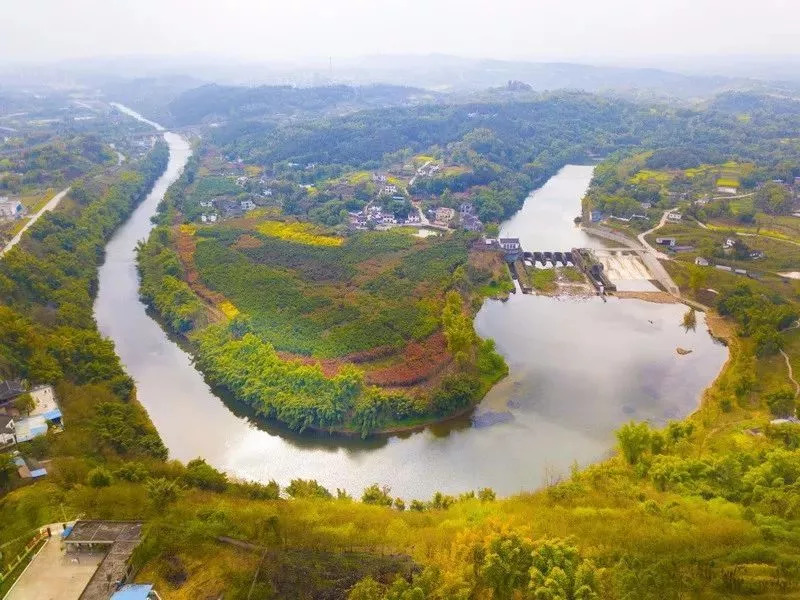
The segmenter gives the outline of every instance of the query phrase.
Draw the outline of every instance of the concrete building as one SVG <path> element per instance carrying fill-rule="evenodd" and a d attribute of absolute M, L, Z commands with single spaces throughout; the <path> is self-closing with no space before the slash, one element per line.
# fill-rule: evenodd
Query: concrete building
<path fill-rule="evenodd" d="M 2 196 L 0 199 L 0 221 L 7 220 L 14 220 L 19 218 L 23 215 L 25 211 L 24 207 L 20 201 L 7 198 L 9 197 Z"/>

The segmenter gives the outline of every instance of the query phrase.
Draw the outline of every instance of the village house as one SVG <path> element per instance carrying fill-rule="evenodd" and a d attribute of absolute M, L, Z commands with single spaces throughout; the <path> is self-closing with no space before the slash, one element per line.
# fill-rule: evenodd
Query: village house
<path fill-rule="evenodd" d="M 394 194 L 398 192 L 398 190 L 397 186 L 392 184 L 389 184 L 384 186 L 383 191 L 385 194 Z"/>
<path fill-rule="evenodd" d="M 26 418 L 17 419 L 15 424 L 17 441 L 22 442 L 47 432 L 50 426 L 59 428 L 63 426 L 63 416 L 52 386 L 47 385 L 33 388 L 30 392 L 34 407 Z"/>
<path fill-rule="evenodd" d="M 435 221 L 437 225 L 447 226 L 454 217 L 455 215 L 455 210 L 451 208 L 447 207 L 438 207 L 435 212 Z"/>
<path fill-rule="evenodd" d="M 730 186 L 717 186 L 717 192 L 722 194 L 731 195 L 736 195 L 738 192 L 738 187 Z"/>
<path fill-rule="evenodd" d="M 460 203 L 459 209 L 459 213 L 462 218 L 468 215 L 473 215 L 475 211 L 474 205 L 468 202 Z"/>
<path fill-rule="evenodd" d="M 681 213 L 675 212 L 669 212 L 667 216 L 667 220 L 671 222 L 679 222 L 683 219 Z"/>
<path fill-rule="evenodd" d="M 422 221 L 421 220 L 417 212 L 414 211 L 410 213 L 409 214 L 406 219 L 406 222 L 412 224 L 420 223 Z"/>
<path fill-rule="evenodd" d="M 732 238 L 728 238 L 723 242 L 723 247 L 726 249 L 730 249 L 734 247 L 737 241 Z"/>
<path fill-rule="evenodd" d="M 703 257 L 696 257 L 695 260 L 695 265 L 700 266 L 709 266 L 710 264 L 709 260 Z"/>
<path fill-rule="evenodd" d="M 249 200 L 242 200 L 240 204 L 241 209 L 245 211 L 249 211 L 255 209 L 256 205 L 253 201 L 248 199 Z"/>
<path fill-rule="evenodd" d="M 12 459 L 18 470 L 18 474 L 21 479 L 36 479 L 45 476 L 47 473 L 46 469 L 37 461 L 32 458 L 22 456 L 18 451 L 14 451 Z"/>
<path fill-rule="evenodd" d="M 14 220 L 19 218 L 23 215 L 25 211 L 24 207 L 19 200 L 13 200 L 3 195 L 0 199 L 0 221 L 7 220 Z"/>
<path fill-rule="evenodd" d="M 387 181 L 387 177 L 385 174 L 379 173 L 373 173 L 372 176 L 372 180 L 379 183 L 384 183 Z"/>
<path fill-rule="evenodd" d="M 676 238 L 668 237 L 656 237 L 656 244 L 661 245 L 672 247 L 676 245 Z"/>
<path fill-rule="evenodd" d="M 247 183 L 248 179 L 246 176 L 238 176 L 235 181 L 236 185 L 240 187 L 244 187 Z"/>
<path fill-rule="evenodd" d="M 30 440 L 46 433 L 51 426 L 59 428 L 63 426 L 63 416 L 56 400 L 52 386 L 38 386 L 27 392 L 18 380 L 13 380 L 0 383 L 0 418 L 0 429 L 6 434 L 13 429 L 14 441 L 18 443 Z M 21 414 L 15 403 L 16 399 L 29 392 L 32 402 L 32 409 L 26 414 Z M 0 446 L 4 437 L 0 434 Z"/>
<path fill-rule="evenodd" d="M 15 431 L 14 416 L 7 414 L 0 414 L 0 448 L 4 448 L 15 443 L 16 442 Z"/>

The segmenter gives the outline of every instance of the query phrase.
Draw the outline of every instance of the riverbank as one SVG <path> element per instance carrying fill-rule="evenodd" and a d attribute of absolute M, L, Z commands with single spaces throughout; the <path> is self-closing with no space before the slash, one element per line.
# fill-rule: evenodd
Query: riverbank
<path fill-rule="evenodd" d="M 475 326 L 485 327 L 487 313 L 509 308 L 513 314 L 501 315 L 480 336 L 495 338 L 512 371 L 509 376 L 491 389 L 476 408 L 473 401 L 451 419 L 438 419 L 434 424 L 408 423 L 367 439 L 307 433 L 299 435 L 266 423 L 248 407 L 239 404 L 212 388 L 197 369 L 192 355 L 169 339 L 161 326 L 148 316 L 139 298 L 134 252 L 137 241 L 147 237 L 159 198 L 153 198 L 107 247 L 108 268 L 102 272 L 97 318 L 105 334 L 112 338 L 126 370 L 135 378 L 138 395 L 175 460 L 189 461 L 199 456 L 235 477 L 265 482 L 274 479 L 285 484 L 299 476 L 356 494 L 373 481 L 388 482 L 401 497 L 428 497 L 436 491 L 455 493 L 489 485 L 501 494 L 540 487 L 544 471 L 567 473 L 572 463 L 588 464 L 606 457 L 616 427 L 632 417 L 664 422 L 669 416 L 686 414 L 694 404 L 706 383 L 704 372 L 718 370 L 713 344 L 702 339 L 690 344 L 697 351 L 682 360 L 680 373 L 672 374 L 675 347 L 683 343 L 678 337 L 680 316 L 657 305 L 612 299 L 606 304 L 593 297 L 576 302 L 512 294 L 504 301 L 486 300 L 479 309 Z M 532 211 L 544 193 L 555 200 L 580 197 L 591 176 L 591 168 L 567 169 L 527 201 L 525 213 L 552 233 L 559 230 Z M 629 363 L 631 357 L 651 362 L 653 378 L 678 377 L 670 401 L 646 387 Z M 512 404 L 511 418 L 490 425 L 474 423 L 470 415 L 495 401 L 499 395 Z M 595 330 L 613 325 L 622 329 L 625 353 L 593 345 L 614 332 Z M 585 331 L 593 331 L 592 342 L 572 358 L 579 364 L 593 365 L 592 373 L 575 374 L 564 353 L 586 343 Z M 525 347 L 517 350 L 497 336 L 519 340 Z M 617 384 L 607 386 L 607 372 L 619 372 Z M 568 218 L 569 232 L 590 243 Z M 649 329 L 648 320 L 664 324 L 665 329 Z M 532 231 L 530 221 L 520 222 L 520 231 Z M 554 241 L 554 248 L 579 245 Z M 499 291 L 488 280 L 485 290 Z M 572 215 L 572 208 L 553 212 Z M 581 399 L 593 397 L 588 405 Z"/>

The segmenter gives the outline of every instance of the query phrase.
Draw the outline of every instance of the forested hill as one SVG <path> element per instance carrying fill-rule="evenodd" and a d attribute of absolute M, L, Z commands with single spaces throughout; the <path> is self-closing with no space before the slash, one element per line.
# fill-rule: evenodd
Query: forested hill
<path fill-rule="evenodd" d="M 539 162 L 564 164 L 567 160 L 578 160 L 636 146 L 655 148 L 687 148 L 707 162 L 715 161 L 721 152 L 754 161 L 770 161 L 779 147 L 778 141 L 795 135 L 800 122 L 800 101 L 747 93 L 728 93 L 720 96 L 706 106 L 693 109 L 640 104 L 581 93 L 559 92 L 524 101 L 454 104 L 433 104 L 365 110 L 346 115 L 315 119 L 286 126 L 253 122 L 245 119 L 232 120 L 229 125 L 213 129 L 213 140 L 230 155 L 268 166 L 281 161 L 334 164 L 352 166 L 375 166 L 387 154 L 408 150 L 415 152 L 477 136 L 481 140 L 470 145 L 472 151 L 491 162 L 526 171 Z"/>
<path fill-rule="evenodd" d="M 200 123 L 205 120 L 268 117 L 272 119 L 306 113 L 320 114 L 329 111 L 343 111 L 391 105 L 406 104 L 433 98 L 435 93 L 411 87 L 388 85 L 371 85 L 360 87 L 340 85 L 302 88 L 290 86 L 275 86 L 241 87 L 210 84 L 183 92 L 169 104 L 169 110 L 175 123 L 180 126 Z"/>
<path fill-rule="evenodd" d="M 648 122 L 659 122 L 659 116 L 649 116 L 638 105 L 580 93 L 562 93 L 530 101 L 501 103 L 431 104 L 407 107 L 390 107 L 280 127 L 268 136 L 264 128 L 248 132 L 239 123 L 215 130 L 214 139 L 242 156 L 249 155 L 257 162 L 269 163 L 285 160 L 301 163 L 316 162 L 333 164 L 358 165 L 381 158 L 385 154 L 406 149 L 417 151 L 436 145 L 444 146 L 477 129 L 489 130 L 493 139 L 488 160 L 518 167 L 537 158 L 530 151 L 547 149 L 550 156 L 577 143 L 584 149 L 600 153 L 627 143 L 635 143 L 641 138 L 641 126 Z"/>

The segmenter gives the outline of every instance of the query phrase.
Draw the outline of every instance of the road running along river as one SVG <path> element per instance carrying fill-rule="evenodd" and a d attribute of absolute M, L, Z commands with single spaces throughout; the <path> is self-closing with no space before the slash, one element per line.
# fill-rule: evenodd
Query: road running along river
<path fill-rule="evenodd" d="M 495 424 L 478 426 L 470 418 L 387 439 L 346 442 L 290 436 L 248 418 L 245 410 L 215 394 L 193 366 L 191 357 L 164 333 L 139 300 L 134 250 L 137 241 L 146 238 L 152 227 L 150 219 L 168 186 L 177 179 L 191 152 L 185 139 L 169 132 L 163 134 L 170 147 L 170 163 L 150 194 L 107 245 L 105 264 L 101 267 L 95 313 L 101 332 L 112 339 L 127 371 L 136 381 L 138 397 L 148 412 L 173 458 L 185 461 L 199 456 L 236 477 L 265 481 L 273 479 L 286 486 L 293 477 L 314 478 L 330 489 L 343 488 L 356 495 L 374 481 L 392 486 L 393 494 L 408 498 L 429 498 L 436 490 L 453 494 L 490 485 L 502 495 L 539 487 L 554 474 L 566 473 L 572 463 L 586 464 L 604 458 L 613 444 L 613 430 L 629 419 L 651 419 L 658 423 L 687 414 L 695 407 L 699 395 L 719 370 L 727 354 L 705 331 L 702 317 L 696 332 L 684 332 L 679 325 L 685 307 L 626 300 L 560 300 L 556 298 L 516 295 L 506 302 L 488 301 L 475 318 L 480 335 L 493 337 L 512 368 L 510 376 L 493 389 L 479 410 L 479 422 Z M 528 198 L 522 212 L 503 226 L 504 234 L 518 233 L 530 247 L 547 235 L 553 248 L 598 244 L 571 224 L 592 174 L 591 167 L 568 166 Z M 676 346 L 693 349 L 690 355 L 678 356 Z"/>

